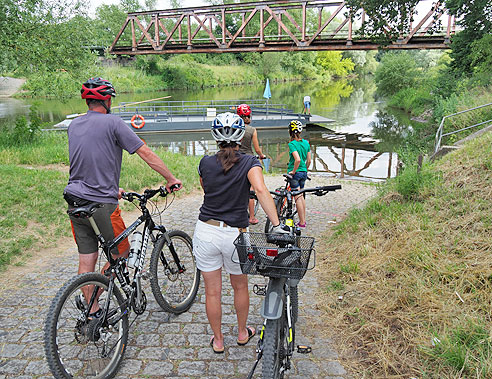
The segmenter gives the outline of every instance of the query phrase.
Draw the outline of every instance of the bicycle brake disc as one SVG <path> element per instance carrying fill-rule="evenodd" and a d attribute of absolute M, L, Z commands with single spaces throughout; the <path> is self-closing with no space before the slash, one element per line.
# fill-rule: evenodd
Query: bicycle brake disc
<path fill-rule="evenodd" d="M 140 303 L 141 304 L 137 304 L 136 296 L 135 295 L 132 299 L 132 307 L 136 314 L 139 315 L 143 314 L 145 312 L 147 304 L 147 301 L 145 293 L 143 291 L 141 292 L 142 300 Z"/>

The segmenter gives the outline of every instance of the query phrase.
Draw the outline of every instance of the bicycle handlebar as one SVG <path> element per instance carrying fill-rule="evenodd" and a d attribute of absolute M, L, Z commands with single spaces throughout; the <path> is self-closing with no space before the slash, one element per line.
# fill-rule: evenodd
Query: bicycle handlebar
<path fill-rule="evenodd" d="M 146 189 L 143 194 L 141 194 L 134 192 L 123 192 L 122 194 L 122 198 L 126 200 L 131 202 L 136 198 L 140 200 L 140 201 L 144 200 L 145 201 L 150 199 L 156 195 L 157 194 L 159 194 L 159 196 L 165 197 L 169 194 L 173 192 L 178 188 L 179 188 L 179 185 L 175 185 L 171 186 L 171 192 L 170 192 L 165 188 L 167 187 L 162 186 L 157 189 Z"/>

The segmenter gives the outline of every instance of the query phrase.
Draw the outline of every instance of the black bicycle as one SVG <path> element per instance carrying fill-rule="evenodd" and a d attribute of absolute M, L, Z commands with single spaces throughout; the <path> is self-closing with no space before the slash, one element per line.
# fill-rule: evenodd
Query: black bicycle
<path fill-rule="evenodd" d="M 88 219 L 98 237 L 102 252 L 109 263 L 109 268 L 102 274 L 93 272 L 78 275 L 69 280 L 58 292 L 51 304 L 45 324 L 45 353 L 52 374 L 57 378 L 85 377 L 110 378 L 115 375 L 123 358 L 128 339 L 130 313 L 135 312 L 135 319 L 145 311 L 148 299 L 142 289 L 142 279 L 149 279 L 153 295 L 160 306 L 166 311 L 176 314 L 184 312 L 190 308 L 197 294 L 200 278 L 200 273 L 196 266 L 192 248 L 192 241 L 189 235 L 182 231 L 167 231 L 165 227 L 154 222 L 154 218 L 162 214 L 155 203 L 151 202 L 157 211 L 152 213 L 147 207 L 148 202 L 156 195 L 166 197 L 169 193 L 163 186 L 158 189 L 148 189 L 142 194 L 132 192 L 123 194 L 124 199 L 131 202 L 138 199 L 138 208 L 143 214 L 119 235 L 110 241 L 105 241 L 92 215 L 101 204 L 93 203 L 68 211 L 71 216 Z M 128 259 L 123 257 L 113 258 L 111 251 L 133 233 L 133 238 Z M 149 240 L 154 244 L 148 274 L 142 273 Z M 144 223 L 143 232 L 135 230 Z M 90 313 L 93 308 L 100 308 L 97 312 Z"/>
<path fill-rule="evenodd" d="M 321 196 L 325 195 L 329 192 L 341 189 L 341 185 L 337 185 L 321 186 L 292 191 L 290 185 L 290 181 L 292 180 L 292 176 L 288 174 L 282 174 L 286 183 L 284 187 L 280 187 L 270 192 L 273 196 L 277 212 L 280 222 L 294 228 L 298 220 L 297 217 L 297 211 L 295 201 L 295 197 L 299 195 L 305 196 L 306 193 L 311 193 L 317 196 Z M 266 234 L 271 233 L 273 226 L 267 216 L 264 231 Z"/>
<path fill-rule="evenodd" d="M 257 359 L 247 378 L 252 378 L 259 361 L 263 358 L 262 371 L 262 378 L 283 378 L 285 372 L 291 368 L 291 359 L 295 349 L 295 325 L 298 313 L 297 286 L 307 270 L 314 267 L 314 258 L 310 267 L 310 258 L 313 251 L 314 237 L 301 237 L 293 228 L 291 234 L 241 233 L 235 242 L 239 260 L 243 274 L 260 275 L 270 278 L 266 287 L 255 285 L 254 292 L 265 297 L 261 307 L 261 315 L 265 318 L 261 331 L 256 351 Z M 297 352 L 302 353 L 309 353 L 312 349 L 307 346 L 297 346 Z"/>

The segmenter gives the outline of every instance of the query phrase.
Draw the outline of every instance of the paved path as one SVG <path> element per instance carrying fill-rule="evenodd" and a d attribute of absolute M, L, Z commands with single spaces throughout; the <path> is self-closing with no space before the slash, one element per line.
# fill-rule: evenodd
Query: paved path
<path fill-rule="evenodd" d="M 118 378 L 245 378 L 255 359 L 256 336 L 246 347 L 238 347 L 235 342 L 237 336 L 231 286 L 226 283 L 223 293 L 223 330 L 225 337 L 226 349 L 223 355 L 214 354 L 208 344 L 211 333 L 205 313 L 203 283 L 201 284 L 197 301 L 187 313 L 177 316 L 161 311 L 152 296 L 148 283 L 145 290 L 149 300 L 147 311 L 137 319 L 130 331 L 129 342 L 124 362 L 118 374 Z M 0 378 L 48 378 L 50 374 L 44 355 L 43 342 L 43 326 L 48 305 L 58 289 L 76 272 L 77 252 L 71 244 L 63 254 L 47 259 L 45 264 L 18 278 L 14 291 L 2 291 L 0 298 Z M 311 270 L 300 283 L 300 299 L 299 321 L 297 325 L 297 343 L 311 345 L 314 351 L 308 355 L 294 354 L 293 367 L 287 378 L 312 378 L 349 379 L 348 374 L 340 363 L 330 340 L 322 336 L 315 295 L 318 286 L 315 273 Z M 304 234 L 317 237 L 332 225 L 332 220 L 340 220 L 350 207 L 359 206 L 376 192 L 375 187 L 349 181 L 340 181 L 343 189 L 320 198 L 313 196 L 307 198 L 308 216 L 308 228 Z M 177 200 L 165 213 L 167 219 L 174 221 L 166 225 L 192 233 L 202 199 L 201 194 Z M 260 297 L 252 293 L 249 324 L 258 327 L 263 323 L 259 313 Z M 308 185 L 335 184 L 336 180 L 316 177 Z M 267 186 L 272 189 L 281 185 L 281 178 L 267 177 Z M 263 277 L 252 277 L 250 283 L 264 282 Z M 262 222 L 252 229 L 262 231 Z"/>

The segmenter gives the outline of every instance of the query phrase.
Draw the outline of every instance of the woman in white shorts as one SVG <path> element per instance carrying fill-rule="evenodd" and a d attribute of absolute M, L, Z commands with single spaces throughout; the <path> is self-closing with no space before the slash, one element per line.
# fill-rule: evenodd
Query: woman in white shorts
<path fill-rule="evenodd" d="M 249 296 L 247 275 L 242 274 L 240 265 L 231 260 L 234 249 L 233 242 L 241 231 L 245 231 L 249 224 L 248 207 L 250 186 L 253 186 L 261 206 L 275 227 L 274 232 L 285 232 L 277 217 L 274 202 L 264 183 L 261 164 L 256 157 L 238 152 L 239 146 L 245 130 L 244 121 L 237 115 L 229 112 L 217 115 L 212 124 L 212 134 L 220 149 L 215 155 L 202 157 L 198 168 L 201 184 L 204 191 L 204 201 L 201 208 L 193 239 L 193 247 L 197 265 L 204 279 L 206 300 L 206 311 L 209 322 L 214 334 L 209 343 L 215 353 L 224 353 L 224 337 L 221 330 L 222 313 L 221 308 L 222 268 L 229 274 L 234 293 L 234 306 L 237 314 L 238 330 L 237 345 L 246 345 L 256 332 L 254 328 L 247 325 L 249 306 Z"/>

